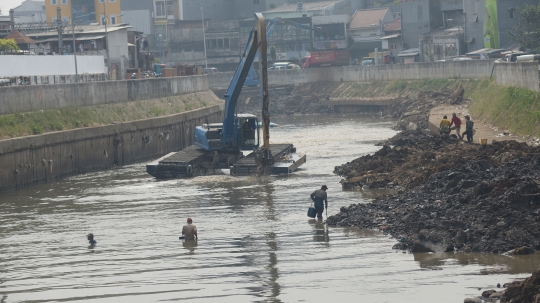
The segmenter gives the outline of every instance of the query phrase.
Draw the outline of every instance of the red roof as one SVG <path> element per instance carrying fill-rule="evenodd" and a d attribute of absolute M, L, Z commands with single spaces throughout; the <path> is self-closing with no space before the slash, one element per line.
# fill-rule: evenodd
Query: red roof
<path fill-rule="evenodd" d="M 401 18 L 398 18 L 385 25 L 384 29 L 383 30 L 384 32 L 401 31 Z"/>
<path fill-rule="evenodd" d="M 36 42 L 32 39 L 28 37 L 20 32 L 16 30 L 14 30 L 14 31 L 7 35 L 4 39 L 14 39 L 17 44 L 35 44 Z"/>
<path fill-rule="evenodd" d="M 386 8 L 373 9 L 357 10 L 354 14 L 351 21 L 350 25 L 350 29 L 360 28 L 379 27 L 379 22 L 383 19 L 389 9 L 385 7 Z"/>

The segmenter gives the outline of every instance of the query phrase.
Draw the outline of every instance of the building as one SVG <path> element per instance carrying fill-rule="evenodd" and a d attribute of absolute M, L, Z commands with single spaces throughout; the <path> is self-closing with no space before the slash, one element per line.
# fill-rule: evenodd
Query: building
<path fill-rule="evenodd" d="M 411 48 L 419 48 L 419 40 L 420 36 L 429 32 L 434 29 L 443 27 L 443 19 L 440 7 L 440 0 L 401 0 L 400 4 L 401 8 L 401 31 L 404 50 Z"/>
<path fill-rule="evenodd" d="M 287 18 L 296 18 L 318 16 L 343 15 L 351 14 L 351 0 L 342 0 L 338 1 L 334 0 L 335 1 L 306 2 L 301 2 L 287 3 L 272 9 L 267 10 L 263 12 L 265 19 L 271 19 L 276 17 Z"/>
<path fill-rule="evenodd" d="M 15 21 L 16 23 L 20 23 L 41 22 L 46 21 L 45 6 L 45 1 L 33 0 L 26 0 L 18 6 L 13 9 L 14 13 Z"/>
<path fill-rule="evenodd" d="M 354 14 L 349 25 L 349 34 L 352 44 L 350 47 L 351 51 L 351 57 L 354 59 L 360 59 L 366 56 L 376 48 L 382 51 L 382 44 L 381 39 L 383 36 L 383 29 L 385 25 L 393 21 L 393 15 L 390 9 L 385 7 L 386 8 L 381 8 L 357 10 Z"/>
<path fill-rule="evenodd" d="M 46 0 L 45 3 L 46 16 L 48 22 L 53 22 L 57 20 L 57 9 L 60 8 L 61 12 L 61 19 L 65 21 L 75 20 L 77 24 L 88 25 L 95 23 L 102 24 L 114 25 L 122 23 L 121 16 L 121 0 Z M 127 2 L 131 0 L 123 0 Z"/>
<path fill-rule="evenodd" d="M 492 48 L 496 49 L 503 48 L 512 48 L 514 44 L 509 35 L 508 32 L 518 21 L 520 17 L 519 9 L 525 7 L 525 5 L 538 5 L 538 0 L 523 0 L 519 1 L 497 0 L 481 0 L 469 1 L 463 0 L 463 7 L 466 14 L 462 23 L 465 30 L 465 40 L 468 52 L 475 51 L 484 48 Z"/>
<path fill-rule="evenodd" d="M 388 63 L 398 63 L 398 56 L 402 51 L 401 26 L 401 18 L 397 18 L 384 26 L 383 31 L 384 36 L 381 38 L 382 42 L 382 50 L 388 53 L 389 58 Z"/>
<path fill-rule="evenodd" d="M 69 26 L 64 29 L 62 44 L 59 41 L 58 33 L 52 31 L 37 33 L 30 33 L 26 35 L 37 42 L 35 52 L 38 53 L 54 55 L 59 53 L 61 47 L 64 53 L 73 53 L 73 36 L 75 36 L 75 50 L 78 56 L 93 55 L 103 56 L 105 59 L 104 66 L 108 66 L 110 72 L 109 77 L 111 80 L 124 79 L 126 69 L 130 67 L 128 45 L 128 32 L 129 26 L 121 25 L 109 25 L 106 32 L 104 25 L 86 25 L 82 26 L 77 26 L 73 32 Z"/>
<path fill-rule="evenodd" d="M 122 23 L 127 24 L 131 26 L 133 31 L 139 32 L 147 36 L 153 36 L 154 32 L 154 23 L 153 16 L 154 6 L 152 1 L 144 0 L 125 0 L 121 2 L 121 19 Z"/>
<path fill-rule="evenodd" d="M 314 29 L 313 34 L 313 50 L 344 49 L 348 47 L 347 29 L 348 19 L 348 15 L 333 15 L 331 16 L 316 16 L 312 17 L 312 24 Z"/>
<path fill-rule="evenodd" d="M 462 40 L 463 32 L 458 29 L 458 27 L 453 27 L 449 28 L 446 28 L 434 30 L 420 36 L 420 62 L 432 62 L 440 60 L 459 56 L 463 54 L 460 50 L 460 45 Z"/>

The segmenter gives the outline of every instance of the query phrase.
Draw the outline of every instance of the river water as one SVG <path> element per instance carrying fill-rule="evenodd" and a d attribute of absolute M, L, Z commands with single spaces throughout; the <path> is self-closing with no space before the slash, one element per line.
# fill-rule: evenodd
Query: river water
<path fill-rule="evenodd" d="M 248 177 L 208 176 L 185 180 L 158 181 L 145 174 L 144 163 L 109 171 L 87 174 L 0 195 L 0 302 L 58 302 L 74 301 L 97 302 L 401 302 L 463 302 L 464 297 L 477 296 L 483 290 L 526 276 L 540 266 L 539 255 L 514 257 L 485 254 L 411 254 L 391 250 L 394 240 L 376 231 L 329 227 L 308 218 L 309 194 L 323 183 L 329 186 L 329 214 L 336 214 L 341 206 L 369 201 L 376 193 L 368 191 L 342 191 L 337 177 L 332 174 L 333 167 L 379 149 L 372 144 L 395 134 L 390 128 L 393 122 L 364 116 L 305 116 L 275 119 L 282 126 L 271 130 L 272 143 L 291 142 L 308 155 L 308 162 L 292 176 Z M 200 240 L 194 245 L 177 240 L 186 217 L 192 217 L 198 228 Z M 96 247 L 89 249 L 85 235 L 93 231 L 98 242 Z"/>

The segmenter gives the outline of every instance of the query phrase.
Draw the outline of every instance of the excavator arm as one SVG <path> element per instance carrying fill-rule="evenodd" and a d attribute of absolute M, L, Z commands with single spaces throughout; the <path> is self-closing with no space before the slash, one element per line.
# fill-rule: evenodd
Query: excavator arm
<path fill-rule="evenodd" d="M 243 54 L 232 79 L 225 96 L 226 101 L 225 116 L 223 123 L 222 135 L 221 139 L 224 146 L 236 146 L 235 118 L 235 114 L 238 98 L 258 50 L 264 43 L 264 49 L 266 49 L 266 26 L 263 15 L 259 13 L 256 13 L 255 23 L 248 40 Z"/>

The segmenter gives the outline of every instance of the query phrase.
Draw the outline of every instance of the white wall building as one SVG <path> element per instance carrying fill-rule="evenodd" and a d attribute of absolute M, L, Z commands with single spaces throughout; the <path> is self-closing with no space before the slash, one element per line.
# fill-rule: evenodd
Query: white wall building
<path fill-rule="evenodd" d="M 45 2 L 37 0 L 26 0 L 18 6 L 14 8 L 14 19 L 15 23 L 43 22 L 47 20 L 45 10 Z"/>

